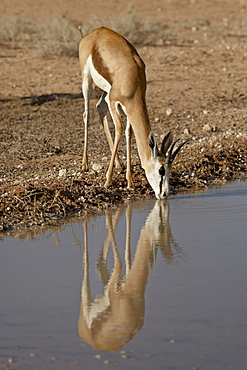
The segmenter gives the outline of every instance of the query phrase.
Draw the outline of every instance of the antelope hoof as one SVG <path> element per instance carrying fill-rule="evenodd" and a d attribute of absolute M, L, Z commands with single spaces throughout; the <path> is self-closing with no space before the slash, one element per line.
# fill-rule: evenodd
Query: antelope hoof
<path fill-rule="evenodd" d="M 133 182 L 129 182 L 131 183 L 128 183 L 127 188 L 129 190 L 134 190 L 135 187 Z"/>
<path fill-rule="evenodd" d="M 82 164 L 82 166 L 81 170 L 84 172 L 88 171 L 89 169 L 89 168 L 88 164 Z"/>
<path fill-rule="evenodd" d="M 132 175 L 130 174 L 126 174 L 127 185 L 127 189 L 129 190 L 133 190 L 135 188 L 134 183 L 132 177 Z"/>
<path fill-rule="evenodd" d="M 105 188 L 108 188 L 111 184 L 111 182 L 107 180 L 106 181 L 104 185 Z"/>

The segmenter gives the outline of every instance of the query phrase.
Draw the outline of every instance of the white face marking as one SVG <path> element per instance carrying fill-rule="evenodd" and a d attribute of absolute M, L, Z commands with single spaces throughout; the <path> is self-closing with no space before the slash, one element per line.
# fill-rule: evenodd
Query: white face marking
<path fill-rule="evenodd" d="M 152 171 L 148 173 L 146 171 L 146 176 L 149 182 L 155 193 L 156 198 L 158 199 L 162 199 L 166 198 L 169 194 L 169 185 L 170 169 L 168 166 L 164 166 L 165 172 L 163 176 L 160 174 L 159 169 L 161 168 L 161 164 L 157 161 L 155 161 L 154 166 Z"/>

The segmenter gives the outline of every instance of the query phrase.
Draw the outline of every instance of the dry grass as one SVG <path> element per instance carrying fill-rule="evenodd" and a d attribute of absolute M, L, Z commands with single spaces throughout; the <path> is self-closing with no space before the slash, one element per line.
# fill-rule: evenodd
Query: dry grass
<path fill-rule="evenodd" d="M 162 22 L 162 18 L 146 17 L 145 19 L 141 19 L 137 13 L 128 12 L 128 11 L 121 14 L 117 17 L 111 18 L 105 20 L 104 25 L 108 27 L 113 29 L 121 34 L 125 37 L 132 43 L 136 45 L 144 45 L 151 44 L 156 42 L 156 40 L 163 39 L 161 40 L 167 39 L 168 35 L 167 28 Z"/>
<path fill-rule="evenodd" d="M 31 50 L 34 55 L 41 55 L 45 57 L 66 55 L 69 56 L 77 56 L 80 37 L 78 30 L 67 18 L 61 16 L 57 16 L 46 22 L 39 21 L 38 23 L 31 19 L 16 17 L 11 17 L 6 21 L 0 23 L 0 43 L 11 43 L 13 47 L 25 47 Z"/>
<path fill-rule="evenodd" d="M 244 21 L 238 23 L 237 25 L 233 25 L 226 23 L 221 24 L 216 26 L 215 29 L 216 32 L 224 37 L 247 38 L 247 22 L 246 20 L 242 20 Z"/>
<path fill-rule="evenodd" d="M 30 49 L 32 54 L 46 57 L 57 56 L 78 56 L 78 45 L 81 37 L 78 29 L 79 23 L 75 24 L 65 17 L 57 16 L 46 22 L 40 21 L 36 22 L 31 19 L 18 17 L 12 17 L 7 20 L 0 22 L 0 42 L 3 46 L 8 43 L 13 47 L 24 47 Z M 126 11 L 115 18 L 106 18 L 102 20 L 96 18 L 86 22 L 79 22 L 83 33 L 86 34 L 94 29 L 103 25 L 113 29 L 125 36 L 128 40 L 134 44 L 150 44 L 154 43 L 158 40 L 165 40 L 170 36 L 166 26 L 162 24 L 162 20 L 157 18 L 149 17 L 143 19 L 136 13 Z"/>
<path fill-rule="evenodd" d="M 60 56 L 64 55 L 67 56 L 77 56 L 78 52 L 78 46 L 80 39 L 80 35 L 78 30 L 68 19 L 61 16 L 58 16 L 53 18 L 50 22 L 43 23 L 38 25 L 38 31 L 39 40 L 36 49 L 36 53 L 41 55 L 47 57 L 55 55 Z"/>
<path fill-rule="evenodd" d="M 14 44 L 15 44 L 21 40 L 24 41 L 29 41 L 33 36 L 37 34 L 37 24 L 31 19 L 26 18 L 22 17 L 18 17 L 12 16 L 14 17 L 10 17 L 7 21 L 5 20 L 1 20 L 0 23 L 0 42 L 10 42 Z"/>

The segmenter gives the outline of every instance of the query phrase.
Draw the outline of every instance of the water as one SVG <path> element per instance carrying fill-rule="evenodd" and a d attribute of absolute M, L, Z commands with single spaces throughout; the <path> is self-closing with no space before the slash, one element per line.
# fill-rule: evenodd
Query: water
<path fill-rule="evenodd" d="M 101 368 L 134 369 L 210 369 L 219 370 L 246 369 L 247 321 L 247 183 L 236 182 L 217 189 L 211 189 L 205 192 L 192 194 L 180 194 L 170 197 L 167 203 L 153 200 L 134 203 L 106 213 L 87 221 L 70 222 L 58 230 L 44 232 L 32 239 L 5 238 L 0 246 L 0 364 L 5 364 L 14 369 L 97 369 Z"/>

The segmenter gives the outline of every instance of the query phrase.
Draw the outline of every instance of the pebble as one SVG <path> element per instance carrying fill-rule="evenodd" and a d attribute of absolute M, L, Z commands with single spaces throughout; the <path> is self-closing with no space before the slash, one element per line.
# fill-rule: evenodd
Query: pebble
<path fill-rule="evenodd" d="M 170 108 L 169 107 L 166 111 L 166 115 L 169 116 L 173 113 L 173 110 Z"/>
<path fill-rule="evenodd" d="M 186 135 L 190 135 L 191 134 L 190 129 L 186 128 L 184 130 L 184 134 Z"/>
<path fill-rule="evenodd" d="M 102 170 L 102 165 L 98 164 L 96 164 L 96 163 L 92 165 L 92 169 L 97 172 L 98 171 Z"/>
<path fill-rule="evenodd" d="M 59 170 L 59 172 L 58 177 L 61 178 L 65 178 L 67 175 L 67 170 L 66 169 L 63 169 Z"/>
<path fill-rule="evenodd" d="M 212 132 L 213 130 L 213 128 L 208 124 L 207 124 L 203 126 L 203 131 L 206 132 Z"/>

